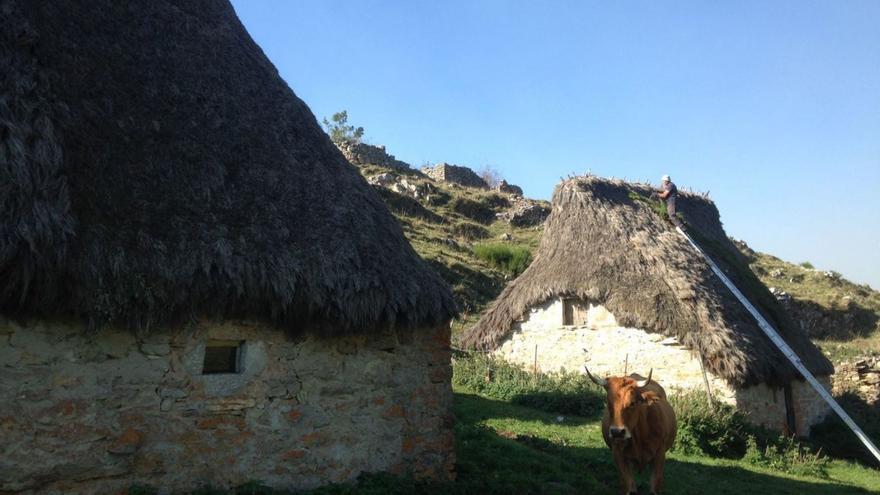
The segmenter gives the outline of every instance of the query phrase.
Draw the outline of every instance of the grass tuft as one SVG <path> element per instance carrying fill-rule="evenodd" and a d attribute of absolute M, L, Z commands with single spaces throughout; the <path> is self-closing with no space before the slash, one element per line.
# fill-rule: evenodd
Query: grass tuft
<path fill-rule="evenodd" d="M 513 276 L 517 276 L 527 268 L 531 261 L 531 254 L 528 248 L 522 246 L 506 244 L 492 243 L 477 244 L 473 248 L 473 252 L 477 257 L 486 261 L 495 267 Z"/>

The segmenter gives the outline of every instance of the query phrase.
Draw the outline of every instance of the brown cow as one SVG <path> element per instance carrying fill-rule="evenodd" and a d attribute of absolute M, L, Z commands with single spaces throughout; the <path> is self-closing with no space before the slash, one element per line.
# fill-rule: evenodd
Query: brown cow
<path fill-rule="evenodd" d="M 624 377 L 595 378 L 585 366 L 588 375 L 593 381 L 604 388 L 607 393 L 607 407 L 602 420 L 603 438 L 612 451 L 612 457 L 621 478 L 621 493 L 626 494 L 638 493 L 632 469 L 640 472 L 649 464 L 652 468 L 650 485 L 652 494 L 659 494 L 663 486 L 663 469 L 666 451 L 670 449 L 674 441 L 677 429 L 675 413 L 667 401 L 664 389 L 658 383 L 651 381 L 652 369 L 647 379 L 636 374 Z"/>

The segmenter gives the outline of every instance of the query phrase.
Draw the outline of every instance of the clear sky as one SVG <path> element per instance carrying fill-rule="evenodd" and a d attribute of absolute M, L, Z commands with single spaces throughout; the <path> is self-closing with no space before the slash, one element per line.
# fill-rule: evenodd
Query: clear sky
<path fill-rule="evenodd" d="M 667 172 L 680 187 L 709 192 L 719 207 L 727 233 L 758 249 L 794 262 L 811 261 L 817 268 L 838 270 L 854 281 L 880 287 L 880 0 L 688 2 L 633 2 L 445 0 L 441 1 L 233 0 L 241 20 L 295 92 L 319 118 L 347 108 L 350 122 L 365 127 L 367 142 L 386 145 L 389 152 L 417 168 L 427 162 L 446 161 L 478 169 L 490 165 L 532 197 L 548 199 L 561 176 L 583 172 L 655 182 Z"/>

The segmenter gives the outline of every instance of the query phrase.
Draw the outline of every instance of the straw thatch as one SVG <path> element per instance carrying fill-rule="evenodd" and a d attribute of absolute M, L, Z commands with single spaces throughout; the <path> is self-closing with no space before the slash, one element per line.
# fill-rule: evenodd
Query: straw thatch
<path fill-rule="evenodd" d="M 138 2 L 55 0 L 48 2 L 0 0 L 0 310 L 6 313 L 84 315 L 92 324 L 117 323 L 142 328 L 200 315 L 264 317 L 292 330 L 320 327 L 323 332 L 342 333 L 389 325 L 438 324 L 452 315 L 453 304 L 449 288 L 418 258 L 376 193 L 332 145 L 305 104 L 292 93 L 224 0 L 159 0 Z"/>
<path fill-rule="evenodd" d="M 548 220 L 538 253 L 526 271 L 506 287 L 479 322 L 463 337 L 463 344 L 472 348 L 495 349 L 508 337 L 514 324 L 532 308 L 556 297 L 576 297 L 607 307 L 622 325 L 674 337 L 694 351 L 701 350 L 707 369 L 736 385 L 749 385 L 758 383 L 783 384 L 791 380 L 796 372 L 760 330 L 754 320 L 711 271 L 707 264 L 666 221 L 646 203 L 632 198 L 632 192 L 647 197 L 651 192 L 648 186 L 590 177 L 580 177 L 564 181 L 554 192 L 552 212 Z M 678 204 L 685 217 L 689 231 L 779 330 L 813 372 L 822 376 L 834 372 L 831 364 L 782 311 L 768 290 L 751 274 L 745 261 L 724 233 L 716 206 L 709 200 L 699 195 L 681 194 Z"/>

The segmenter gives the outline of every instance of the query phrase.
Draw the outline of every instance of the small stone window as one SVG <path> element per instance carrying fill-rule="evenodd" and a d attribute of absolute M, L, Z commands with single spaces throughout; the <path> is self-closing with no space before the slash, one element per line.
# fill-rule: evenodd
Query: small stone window
<path fill-rule="evenodd" d="M 236 374 L 241 372 L 241 352 L 244 341 L 222 340 L 209 340 L 206 344 L 203 365 L 202 374 Z"/>
<path fill-rule="evenodd" d="M 576 298 L 567 298 L 562 300 L 563 306 L 562 325 L 566 326 L 575 325 L 582 325 L 586 323 L 587 317 L 587 312 L 580 300 Z"/>

